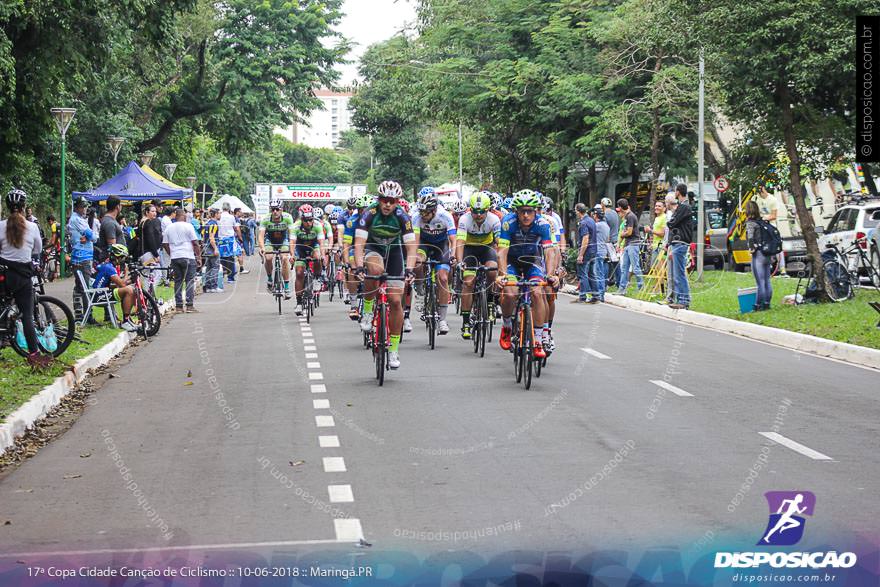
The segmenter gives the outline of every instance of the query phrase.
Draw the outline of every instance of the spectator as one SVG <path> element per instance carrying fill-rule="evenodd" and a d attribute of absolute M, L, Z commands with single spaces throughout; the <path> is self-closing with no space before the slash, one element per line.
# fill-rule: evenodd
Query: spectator
<path fill-rule="evenodd" d="M 181 208 L 177 208 L 175 215 L 175 222 L 163 233 L 163 246 L 171 261 L 174 283 L 175 304 L 177 312 L 194 312 L 195 278 L 201 255 L 199 240 L 192 225 L 187 221 L 185 211 Z M 184 285 L 186 289 L 185 308 L 183 296 Z"/>
<path fill-rule="evenodd" d="M 638 290 L 643 287 L 644 283 L 639 256 L 639 245 L 640 237 L 638 233 L 638 218 L 631 210 L 627 199 L 621 198 L 617 201 L 618 211 L 621 221 L 620 237 L 622 238 L 623 249 L 620 264 L 620 281 L 618 289 L 618 294 L 625 295 L 628 285 L 630 271 L 636 276 Z"/>
<path fill-rule="evenodd" d="M 207 210 L 208 219 L 203 226 L 203 247 L 205 263 L 205 278 L 204 289 L 205 293 L 211 293 L 220 292 L 218 281 L 218 273 L 220 256 L 217 235 L 219 226 L 217 221 L 218 213 L 216 209 Z"/>
<path fill-rule="evenodd" d="M 255 238 L 257 225 L 253 214 L 248 214 L 246 223 L 247 227 L 248 238 L 247 242 L 246 253 L 249 256 L 253 256 L 254 252 L 255 244 Z"/>
<path fill-rule="evenodd" d="M 594 297 L 589 300 L 588 303 L 596 303 L 605 301 L 606 281 L 608 268 L 607 261 L 611 249 L 610 238 L 610 228 L 605 219 L 605 214 L 601 205 L 597 205 L 591 210 L 591 214 L 596 226 L 596 256 L 593 263 L 593 277 L 596 289 Z"/>
<path fill-rule="evenodd" d="M 666 250 L 666 296 L 665 301 L 668 305 L 676 302 L 674 285 L 672 263 L 672 257 L 668 250 L 669 238 L 669 232 L 668 221 L 673 215 L 679 204 L 674 192 L 671 192 L 665 196 L 666 215 L 665 213 L 667 224 L 665 228 L 665 233 L 663 241 L 663 245 Z"/>
<path fill-rule="evenodd" d="M 235 251 L 235 241 L 240 238 L 240 227 L 236 224 L 234 216 L 230 213 L 231 207 L 228 202 L 224 202 L 222 206 L 222 211 L 220 215 L 218 231 L 220 255 L 220 263 L 227 277 L 229 283 L 234 283 L 236 274 Z"/>
<path fill-rule="evenodd" d="M 596 226 L 594 221 L 587 213 L 587 206 L 579 202 L 574 209 L 578 220 L 578 233 L 577 274 L 579 281 L 579 297 L 573 302 L 578 303 L 587 302 L 587 294 L 589 293 L 591 298 L 595 298 L 596 288 L 592 278 L 592 261 L 596 255 Z"/>
<path fill-rule="evenodd" d="M 250 271 L 244 267 L 244 235 L 246 230 L 241 208 L 235 208 L 233 212 L 237 228 L 236 255 L 240 274 L 246 274 Z"/>
<path fill-rule="evenodd" d="M 52 357 L 41 353 L 39 348 L 37 334 L 34 322 L 34 289 L 32 281 L 33 269 L 31 261 L 34 254 L 38 255 L 42 249 L 42 241 L 37 224 L 26 219 L 24 212 L 27 195 L 21 190 L 11 189 L 5 198 L 9 218 L 0 221 L 0 260 L 9 268 L 5 273 L 4 289 L 13 296 L 19 311 L 28 351 L 27 361 L 33 368 L 47 368 L 52 362 Z"/>
<path fill-rule="evenodd" d="M 201 216 L 198 210 L 196 210 L 192 213 L 187 212 L 187 217 L 188 221 L 192 224 L 197 234 L 201 239 Z"/>
<path fill-rule="evenodd" d="M 74 212 L 69 220 L 67 229 L 71 245 L 71 270 L 74 276 L 73 308 L 76 321 L 81 322 L 83 311 L 87 304 L 80 280 L 76 276 L 76 272 L 80 272 L 86 284 L 91 279 L 94 254 L 94 244 L 98 238 L 97 233 L 92 230 L 86 217 L 88 206 L 85 199 L 79 198 L 74 202 Z M 92 316 L 87 319 L 89 324 L 97 324 Z"/>
<path fill-rule="evenodd" d="M 677 184 L 676 189 L 676 194 L 678 205 L 672 217 L 668 220 L 667 225 L 669 229 L 669 247 L 672 264 L 673 281 L 676 300 L 670 307 L 676 309 L 687 309 L 690 304 L 690 291 L 687 276 L 687 253 L 693 238 L 693 224 L 692 211 L 688 201 L 687 189 L 685 184 Z"/>
<path fill-rule="evenodd" d="M 654 210 L 655 218 L 652 226 L 644 226 L 645 234 L 651 236 L 651 249 L 650 266 L 652 270 L 661 252 L 666 231 L 667 216 L 666 215 L 666 205 L 664 200 L 660 199 L 654 203 Z"/>
<path fill-rule="evenodd" d="M 757 296 L 754 311 L 760 311 L 770 309 L 772 297 L 771 270 L 771 259 L 763 253 L 762 247 L 763 243 L 763 233 L 760 225 L 763 220 L 759 204 L 752 199 L 746 203 L 746 231 L 748 246 L 752 256 L 751 266 L 757 287 Z"/>
<path fill-rule="evenodd" d="M 769 191 L 765 186 L 761 186 L 759 194 L 755 196 L 754 200 L 758 206 L 760 213 L 760 218 L 778 228 L 777 218 L 778 216 L 778 206 L 776 197 L 772 188 Z M 776 256 L 780 275 L 784 276 L 787 275 L 786 270 L 784 253 L 782 251 Z"/>
<path fill-rule="evenodd" d="M 100 234 L 100 221 L 97 215 L 98 211 L 95 206 L 90 206 L 88 210 L 87 221 L 90 227 L 96 236 Z"/>
<path fill-rule="evenodd" d="M 160 218 L 163 240 L 165 232 L 173 223 L 174 207 L 166 206 L 160 210 L 162 210 Z M 160 266 L 164 268 L 170 268 L 170 258 L 164 248 L 160 248 Z M 168 279 L 169 273 L 164 271 L 159 281 L 161 285 L 168 285 L 169 277 Z"/>
<path fill-rule="evenodd" d="M 99 235 L 96 247 L 96 262 L 101 263 L 105 261 L 109 258 L 109 248 L 114 244 L 126 244 L 124 234 L 117 218 L 121 211 L 121 202 L 119 198 L 111 195 L 107 199 L 107 209 L 105 214 L 101 217 Z"/>
<path fill-rule="evenodd" d="M 620 220 L 616 212 L 612 207 L 612 203 L 611 199 L 606 197 L 601 200 L 601 204 L 605 220 L 609 227 L 609 242 L 612 246 L 608 259 L 609 267 L 607 283 L 615 285 L 620 282 L 619 277 L 619 258 L 616 247 L 618 240 Z"/>

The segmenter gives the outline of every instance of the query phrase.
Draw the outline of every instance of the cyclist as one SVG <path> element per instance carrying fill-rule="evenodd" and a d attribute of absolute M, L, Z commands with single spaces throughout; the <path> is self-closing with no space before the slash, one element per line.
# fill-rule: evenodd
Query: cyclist
<path fill-rule="evenodd" d="M 457 228 L 460 217 L 467 211 L 468 205 L 463 199 L 459 198 L 459 199 L 453 201 L 450 211 L 454 222 L 454 226 Z"/>
<path fill-rule="evenodd" d="M 313 208 L 315 221 L 322 229 L 324 233 L 324 243 L 322 247 L 322 255 L 323 263 L 322 267 L 326 269 L 330 266 L 329 260 L 329 256 L 334 246 L 334 231 L 329 219 L 325 217 L 323 209 L 317 206 Z M 322 273 L 317 277 L 323 285 L 323 289 L 326 289 L 327 276 Z"/>
<path fill-rule="evenodd" d="M 131 312 L 135 304 L 135 294 L 133 286 L 128 285 L 127 274 L 125 263 L 129 254 L 127 247 L 119 242 L 109 246 L 109 259 L 96 267 L 92 288 L 109 288 L 115 298 L 121 305 L 123 320 L 120 326 L 127 331 L 132 332 L 137 331 L 138 327 L 131 321 Z"/>
<path fill-rule="evenodd" d="M 555 274 L 557 257 L 547 251 L 554 246 L 551 223 L 537 213 L 542 203 L 532 190 L 525 189 L 516 193 L 511 203 L 516 212 L 506 216 L 502 223 L 498 247 L 498 265 L 506 270 L 506 276 L 499 276 L 498 280 L 503 287 L 501 300 L 503 324 L 499 342 L 502 349 L 507 350 L 511 348 L 511 338 L 512 316 L 515 309 L 518 293 L 516 285 L 507 282 L 525 279 L 536 284 L 531 287 L 532 299 L 532 319 L 536 334 L 549 328 L 546 322 L 547 309 L 543 289 L 540 285 L 545 279 L 554 285 L 558 280 Z M 536 358 L 546 358 L 543 346 L 543 336 L 536 337 L 533 353 Z"/>
<path fill-rule="evenodd" d="M 492 200 L 488 192 L 477 192 L 472 195 L 469 202 L 471 211 L 461 217 L 457 231 L 455 255 L 457 263 L 463 268 L 463 277 L 461 307 L 462 325 L 462 337 L 468 340 L 471 336 L 470 313 L 473 299 L 472 295 L 477 266 L 485 266 L 488 270 L 486 284 L 494 283 L 497 272 L 497 254 L 495 249 L 500 232 L 501 222 L 494 214 L 489 213 Z"/>
<path fill-rule="evenodd" d="M 323 247 L 324 237 L 323 227 L 316 222 L 313 206 L 304 203 L 299 209 L 299 217 L 294 224 L 292 230 L 292 243 L 294 247 L 295 265 L 295 288 L 296 302 L 295 315 L 301 315 L 303 310 L 303 293 L 305 277 L 305 266 L 307 259 L 314 259 L 313 275 L 317 277 L 321 274 L 321 255 Z"/>
<path fill-rule="evenodd" d="M 274 287 L 273 281 L 274 261 L 274 254 L 281 255 L 285 299 L 290 299 L 290 254 L 293 249 L 294 241 L 293 229 L 294 223 L 292 216 L 282 210 L 281 200 L 273 199 L 269 204 L 270 214 L 261 220 L 257 242 L 260 254 L 263 258 L 267 276 L 267 289 L 271 293 Z M 266 250 L 267 246 L 271 249 L 267 254 Z"/>
<path fill-rule="evenodd" d="M 359 276 L 366 278 L 365 289 L 364 315 L 361 321 L 362 332 L 370 332 L 372 328 L 373 309 L 377 288 L 374 276 L 388 273 L 387 292 L 389 304 L 390 344 L 388 362 L 389 368 L 396 369 L 400 366 L 399 345 L 403 322 L 402 299 L 404 280 L 412 280 L 417 254 L 417 241 L 410 218 L 398 205 L 398 201 L 403 195 L 401 186 L 395 181 L 384 181 L 379 187 L 379 203 L 377 208 L 367 210 L 359 217 L 354 242 L 355 270 Z"/>
<path fill-rule="evenodd" d="M 365 194 L 357 198 L 354 209 L 347 218 L 343 234 L 343 258 L 346 263 L 346 302 L 352 306 L 349 312 L 349 317 L 353 320 L 359 320 L 358 309 L 353 300 L 357 294 L 358 282 L 353 273 L 354 263 L 354 249 L 353 245 L 357 224 L 361 214 L 363 214 L 364 210 L 370 207 L 372 200 L 372 196 Z"/>
<path fill-rule="evenodd" d="M 559 256 L 556 264 L 558 272 L 562 270 L 563 266 L 561 259 L 566 247 L 565 233 L 561 217 L 553 211 L 553 202 L 549 197 L 541 196 L 542 202 L 543 212 L 542 216 L 549 220 L 553 226 L 554 230 L 554 239 L 558 247 L 553 248 L 552 253 Z M 545 350 L 548 355 L 554 350 L 555 346 L 552 336 L 552 327 L 555 316 L 556 303 L 558 290 L 561 285 L 561 278 L 554 286 L 548 285 L 544 288 L 548 305 L 548 313 L 547 322 L 549 327 L 544 333 L 544 338 L 543 343 Z M 540 195 L 540 191 L 535 193 Z"/>
<path fill-rule="evenodd" d="M 443 336 L 449 332 L 447 317 L 449 298 L 449 286 L 450 254 L 454 249 L 456 230 L 454 221 L 449 212 L 439 206 L 439 200 L 431 188 L 431 193 L 427 193 L 419 198 L 419 213 L 413 221 L 413 228 L 418 244 L 418 263 L 415 271 L 417 279 L 424 279 L 428 274 L 426 261 L 430 260 L 440 263 L 436 266 L 438 309 L 439 318 L 438 333 Z"/>
<path fill-rule="evenodd" d="M 500 220 L 504 218 L 504 214 L 501 210 L 502 196 L 497 193 L 491 193 L 491 204 L 490 212 Z"/>

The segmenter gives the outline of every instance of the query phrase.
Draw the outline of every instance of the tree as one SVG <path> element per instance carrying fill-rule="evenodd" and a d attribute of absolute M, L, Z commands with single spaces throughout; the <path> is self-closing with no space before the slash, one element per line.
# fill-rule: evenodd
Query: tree
<path fill-rule="evenodd" d="M 852 24 L 857 14 L 878 13 L 875 3 L 864 0 L 814 0 L 807 2 L 792 0 L 772 0 L 756 4 L 734 0 L 702 0 L 695 3 L 693 16 L 703 25 L 697 32 L 699 41 L 706 47 L 708 67 L 715 72 L 726 97 L 724 108 L 729 117 L 743 125 L 750 134 L 783 151 L 789 160 L 789 190 L 794 200 L 798 218 L 812 263 L 813 273 L 823 290 L 827 289 L 813 218 L 806 205 L 803 186 L 802 153 L 808 147 L 821 159 L 831 162 L 850 153 L 852 143 L 851 130 L 854 125 L 854 50 Z"/>

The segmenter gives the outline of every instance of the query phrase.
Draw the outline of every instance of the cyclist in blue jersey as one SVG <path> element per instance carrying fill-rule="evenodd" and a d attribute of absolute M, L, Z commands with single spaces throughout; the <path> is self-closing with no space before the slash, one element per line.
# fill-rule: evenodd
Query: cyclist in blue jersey
<path fill-rule="evenodd" d="M 348 211 L 342 233 L 343 253 L 343 261 L 345 265 L 346 292 L 344 302 L 351 305 L 349 316 L 352 320 L 359 320 L 357 304 L 353 302 L 356 296 L 359 282 L 353 274 L 354 262 L 354 240 L 357 226 L 360 216 L 370 205 L 372 201 L 372 196 L 365 194 L 355 199 L 354 208 Z"/>
<path fill-rule="evenodd" d="M 437 329 L 440 336 L 449 333 L 449 326 L 446 319 L 450 294 L 448 277 L 450 268 L 450 258 L 454 248 L 456 233 L 455 223 L 450 213 L 439 206 L 439 201 L 432 188 L 425 188 L 432 191 L 418 198 L 419 212 L 413 221 L 413 230 L 418 240 L 418 263 L 415 270 L 416 279 L 423 280 L 427 275 L 426 261 L 430 260 L 439 263 L 436 267 L 437 277 L 437 298 L 439 319 Z"/>
<path fill-rule="evenodd" d="M 513 281 L 526 280 L 536 283 L 531 287 L 532 303 L 532 322 L 535 326 L 536 339 L 533 352 L 536 358 L 546 358 L 543 346 L 543 332 L 550 329 L 547 323 L 547 305 L 542 285 L 545 280 L 554 286 L 558 281 L 556 274 L 558 256 L 547 250 L 556 246 L 550 221 L 537 215 L 542 203 L 532 190 L 522 190 L 514 195 L 511 205 L 515 212 L 506 216 L 502 221 L 498 247 L 498 266 L 506 269 L 507 276 L 499 276 L 498 280 L 503 287 L 501 299 L 503 324 L 499 342 L 502 349 L 507 350 L 511 349 L 511 335 L 512 317 L 517 303 L 518 289 Z"/>

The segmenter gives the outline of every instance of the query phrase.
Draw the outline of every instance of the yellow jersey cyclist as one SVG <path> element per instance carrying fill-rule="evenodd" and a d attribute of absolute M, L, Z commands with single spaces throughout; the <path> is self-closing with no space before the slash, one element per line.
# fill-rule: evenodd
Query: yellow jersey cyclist
<path fill-rule="evenodd" d="M 418 202 L 419 213 L 413 220 L 413 231 L 416 235 L 418 260 L 415 271 L 416 280 L 423 280 L 428 275 L 426 261 L 431 260 L 440 264 L 436 265 L 438 309 L 439 319 L 436 331 L 442 336 L 448 333 L 447 313 L 450 294 L 449 287 L 450 254 L 454 246 L 456 234 L 455 222 L 451 214 L 439 205 L 439 201 L 432 188 L 424 188 Z"/>
<path fill-rule="evenodd" d="M 516 193 L 511 203 L 514 212 L 506 216 L 502 221 L 498 247 L 498 265 L 506 270 L 506 275 L 497 277 L 503 288 L 501 299 L 503 325 L 499 343 L 502 349 L 508 350 L 512 347 L 511 338 L 512 317 L 517 303 L 518 289 L 513 281 L 527 280 L 535 284 L 531 286 L 532 304 L 532 322 L 535 326 L 536 338 L 533 353 L 536 358 L 545 358 L 546 354 L 543 347 L 544 333 L 550 329 L 547 323 L 547 304 L 542 285 L 545 280 L 554 286 L 558 280 L 556 273 L 558 256 L 549 250 L 555 246 L 551 223 L 539 215 L 541 201 L 532 190 L 525 189 Z"/>
<path fill-rule="evenodd" d="M 315 221 L 314 208 L 308 204 L 304 204 L 299 209 L 299 217 L 294 224 L 292 229 L 296 272 L 295 283 L 296 306 L 295 315 L 301 315 L 303 310 L 303 293 L 305 277 L 305 266 L 307 259 L 314 259 L 313 269 L 315 278 L 321 274 L 321 260 L 324 237 L 323 227 Z"/>
<path fill-rule="evenodd" d="M 281 256 L 285 299 L 290 299 L 290 255 L 294 245 L 293 230 L 294 222 L 292 216 L 288 213 L 283 211 L 281 201 L 272 199 L 269 204 L 270 214 L 261 220 L 257 242 L 261 257 L 263 257 L 267 278 L 267 289 L 271 293 L 274 287 L 273 280 L 274 258 L 276 254 Z"/>
<path fill-rule="evenodd" d="M 402 188 L 396 181 L 385 181 L 379 187 L 379 201 L 377 206 L 364 211 L 358 221 L 354 242 L 355 272 L 365 280 L 364 293 L 364 315 L 361 321 L 362 332 L 370 332 L 372 328 L 373 310 L 377 288 L 375 276 L 388 273 L 387 292 L 389 307 L 389 321 L 390 345 L 387 365 L 392 369 L 400 368 L 399 347 L 403 323 L 403 309 L 402 300 L 405 281 L 413 279 L 413 270 L 417 257 L 416 239 L 410 218 L 397 204 L 403 196 Z"/>
<path fill-rule="evenodd" d="M 463 269 L 461 309 L 462 323 L 462 337 L 468 340 L 471 336 L 470 313 L 473 301 L 473 290 L 477 267 L 483 266 L 488 269 L 486 284 L 494 284 L 498 266 L 496 249 L 501 227 L 501 220 L 495 215 L 490 213 L 492 198 L 488 192 L 482 191 L 473 194 L 469 199 L 470 210 L 460 217 L 457 230 L 455 254 L 456 261 Z M 494 302 L 490 295 L 490 304 Z"/>

